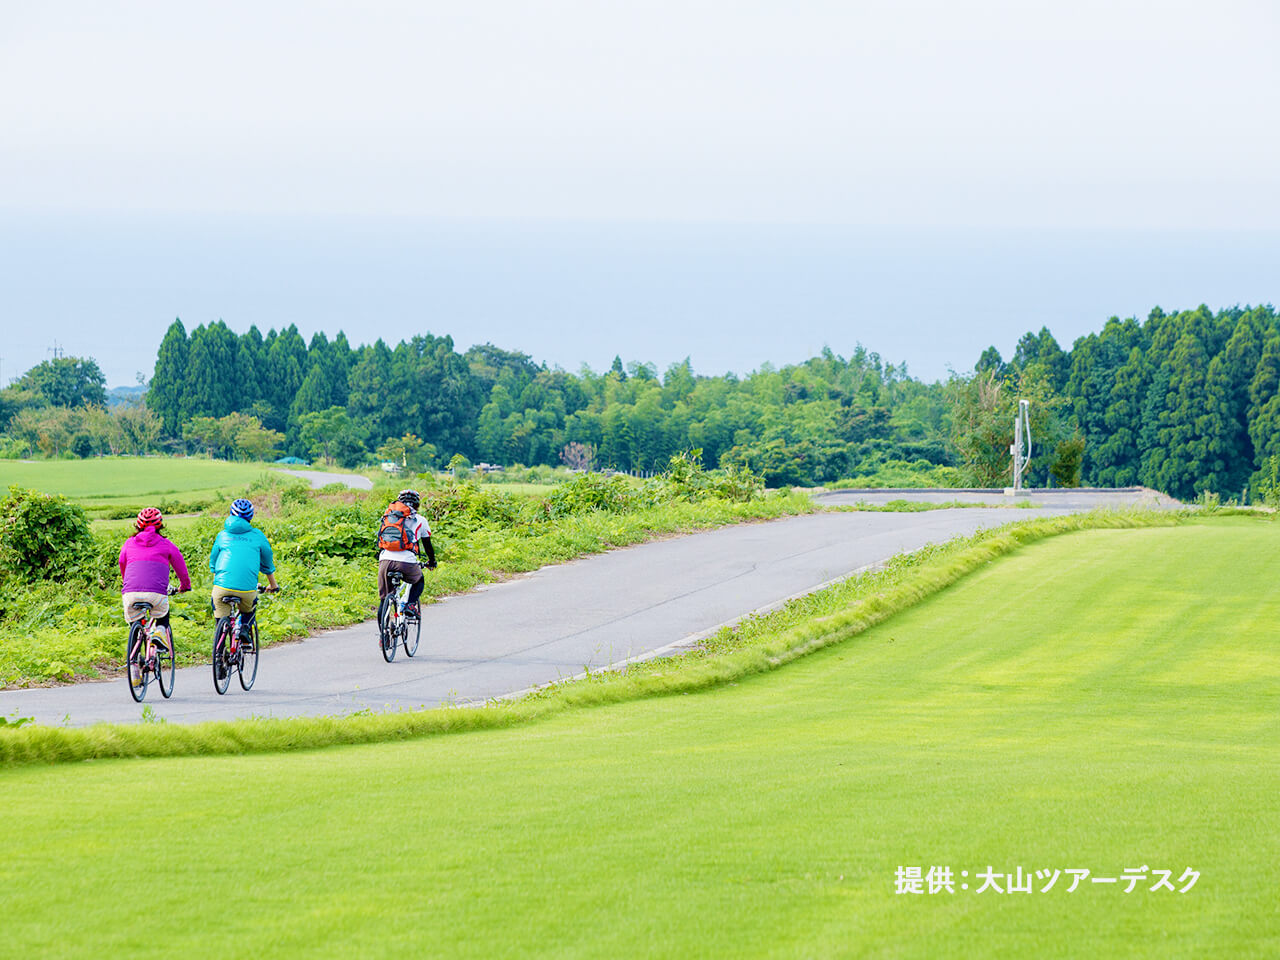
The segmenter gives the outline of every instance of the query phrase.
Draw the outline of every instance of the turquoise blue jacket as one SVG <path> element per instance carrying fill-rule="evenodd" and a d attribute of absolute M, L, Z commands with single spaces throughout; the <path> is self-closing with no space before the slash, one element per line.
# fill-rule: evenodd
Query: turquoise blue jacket
<path fill-rule="evenodd" d="M 271 574 L 275 571 L 272 549 L 265 535 L 242 517 L 228 517 L 221 532 L 216 537 L 210 554 L 209 565 L 214 577 L 214 586 L 235 590 L 253 590 L 258 586 L 258 573 Z"/>

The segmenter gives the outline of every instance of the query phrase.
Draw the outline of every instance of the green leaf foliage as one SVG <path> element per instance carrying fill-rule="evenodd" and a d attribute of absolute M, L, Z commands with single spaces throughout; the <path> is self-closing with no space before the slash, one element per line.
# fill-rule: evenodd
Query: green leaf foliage
<path fill-rule="evenodd" d="M 82 559 L 82 553 L 93 548 L 93 540 L 84 510 L 78 505 L 60 496 L 53 496 L 11 485 L 8 495 L 0 502 L 0 569 L 6 580 L 59 580 L 69 575 Z"/>

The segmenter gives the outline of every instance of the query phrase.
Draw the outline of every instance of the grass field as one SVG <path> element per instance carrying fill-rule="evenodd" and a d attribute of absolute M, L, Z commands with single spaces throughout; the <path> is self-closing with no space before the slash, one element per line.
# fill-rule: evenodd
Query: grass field
<path fill-rule="evenodd" d="M 1274 626 L 1280 618 L 1280 527 L 1256 520 L 1222 519 L 1163 528 L 1076 533 L 1032 545 L 843 645 L 829 648 L 776 672 L 705 692 L 567 713 L 533 726 L 299 754 L 127 761 L 0 770 L 6 856 L 0 859 L 0 955 L 219 955 L 251 949 L 256 956 L 794 956 L 1275 957 L 1280 951 L 1275 891 L 1280 875 L 1280 648 Z M 937 866 L 956 872 L 1089 869 L 1094 876 L 1119 877 L 1128 868 L 1196 869 L 1201 877 L 1187 894 L 1087 882 L 1071 894 L 1065 872 L 1048 893 L 980 893 L 894 894 L 896 868 Z"/>
<path fill-rule="evenodd" d="M 106 457 L 87 460 L 22 461 L 0 460 L 0 491 L 16 485 L 49 493 L 60 494 L 90 507 L 159 499 L 191 500 L 212 495 L 221 490 L 240 489 L 274 468 L 262 463 L 243 463 L 192 458 L 148 457 Z"/>

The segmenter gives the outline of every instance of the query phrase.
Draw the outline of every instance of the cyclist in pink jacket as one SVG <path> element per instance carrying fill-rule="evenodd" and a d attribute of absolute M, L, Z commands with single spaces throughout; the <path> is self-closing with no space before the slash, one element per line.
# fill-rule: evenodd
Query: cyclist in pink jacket
<path fill-rule="evenodd" d="M 173 651 L 172 633 L 169 627 L 169 606 L 168 601 L 170 569 L 177 573 L 179 584 L 178 593 L 191 590 L 189 574 L 181 551 L 159 532 L 163 527 L 163 516 L 157 508 L 147 508 L 139 513 L 135 522 L 137 533 L 125 541 L 120 551 L 119 566 L 122 578 L 122 601 L 126 620 L 131 623 L 141 618 L 141 612 L 133 608 L 133 603 L 139 601 L 151 604 L 151 612 L 154 622 L 165 627 Z"/>

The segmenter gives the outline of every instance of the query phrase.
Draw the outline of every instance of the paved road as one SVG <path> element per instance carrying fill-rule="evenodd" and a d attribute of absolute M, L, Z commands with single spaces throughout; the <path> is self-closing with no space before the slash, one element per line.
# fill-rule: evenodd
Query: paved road
<path fill-rule="evenodd" d="M 324 715 L 482 701 L 694 640 L 699 634 L 906 550 L 1011 521 L 1080 509 L 1064 501 L 1034 511 L 976 508 L 908 513 L 835 512 L 743 525 L 618 550 L 553 567 L 424 607 L 423 640 L 417 658 L 385 664 L 378 649 L 376 628 L 371 622 L 263 651 L 256 688 L 246 694 L 235 684 L 224 698 L 213 693 L 209 666 L 179 670 L 174 698 L 168 701 L 149 691 L 147 702 L 159 718 L 182 723 L 260 715 Z M 0 715 L 30 716 L 45 724 L 138 721 L 142 709 L 132 702 L 122 680 L 34 690 L 0 692 Z M 205 642 L 204 637 L 178 636 L 179 643 Z"/>
<path fill-rule="evenodd" d="M 360 475 L 306 470 L 286 469 L 282 468 L 281 472 L 307 480 L 313 489 L 319 489 L 329 484 L 340 483 L 354 489 L 369 490 L 373 488 L 373 481 L 367 477 Z"/>
<path fill-rule="evenodd" d="M 900 500 L 934 503 L 958 502 L 1010 506 L 1028 503 L 1038 511 L 1059 512 L 1084 511 L 1100 507 L 1115 508 L 1137 506 L 1161 509 L 1176 509 L 1182 507 L 1181 503 L 1157 491 L 1142 487 L 1115 489 L 1069 488 L 1027 490 L 1011 496 L 998 489 L 851 489 L 834 490 L 818 494 L 814 499 L 832 505 L 865 503 L 874 505 Z"/>

